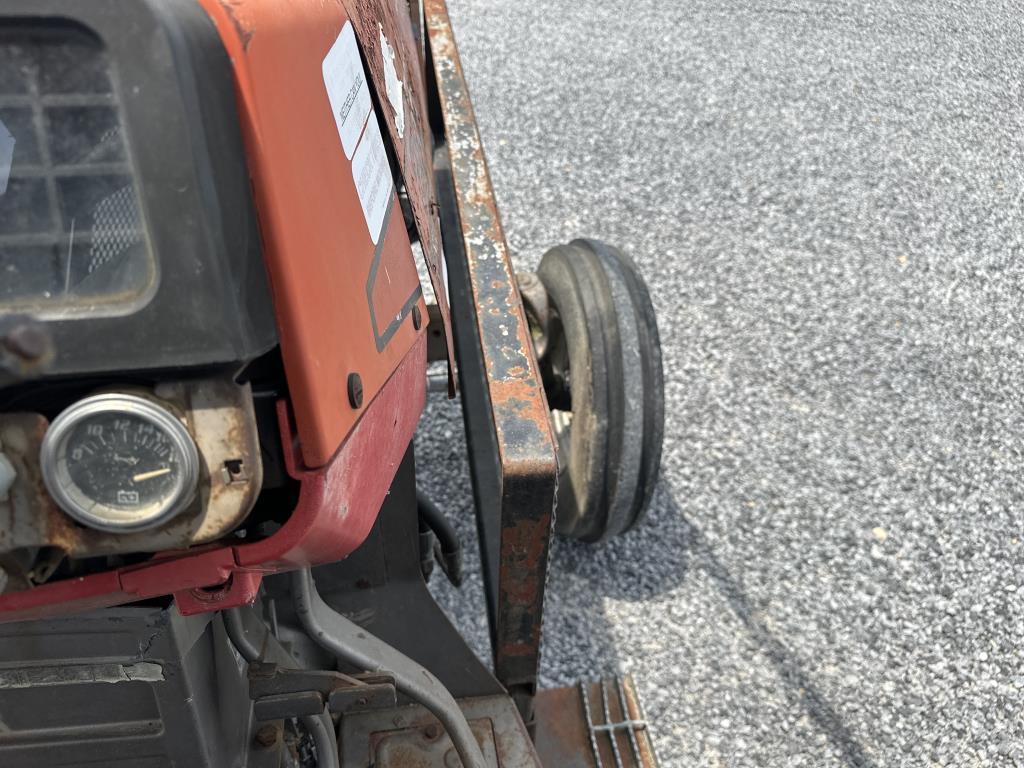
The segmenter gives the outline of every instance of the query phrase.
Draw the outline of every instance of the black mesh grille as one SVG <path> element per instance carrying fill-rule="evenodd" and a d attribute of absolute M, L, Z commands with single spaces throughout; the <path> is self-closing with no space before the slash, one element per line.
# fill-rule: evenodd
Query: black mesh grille
<path fill-rule="evenodd" d="M 69 25 L 32 26 L 0 22 L 0 294 L 0 309 L 22 308 L 43 313 L 87 308 L 94 310 L 134 301 L 152 282 L 154 269 L 146 238 L 113 82 L 114 72 L 100 40 L 82 28 Z"/>

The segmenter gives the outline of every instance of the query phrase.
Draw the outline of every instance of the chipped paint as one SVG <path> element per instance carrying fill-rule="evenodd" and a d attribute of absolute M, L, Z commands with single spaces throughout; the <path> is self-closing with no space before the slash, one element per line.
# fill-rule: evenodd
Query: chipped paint
<path fill-rule="evenodd" d="M 495 638 L 495 671 L 498 678 L 526 708 L 536 686 L 547 562 L 557 479 L 557 458 L 547 405 L 478 130 L 444 0 L 427 0 L 424 8 L 459 213 L 497 443 L 501 473 L 501 529 Z"/>
<path fill-rule="evenodd" d="M 403 91 L 403 82 L 399 79 L 395 64 L 395 53 L 384 33 L 383 26 L 378 23 L 381 52 L 385 82 L 385 89 L 387 98 L 392 108 L 394 116 L 395 129 L 400 139 L 404 138 L 405 128 L 405 115 Z"/>
<path fill-rule="evenodd" d="M 35 687 L 101 683 L 159 682 L 165 679 L 162 666 L 157 663 L 144 661 L 126 664 L 112 663 L 78 664 L 63 664 L 55 666 L 29 666 L 0 669 L 0 689 L 15 689 Z"/>
<path fill-rule="evenodd" d="M 254 35 L 254 31 L 252 25 L 248 19 L 244 18 L 245 5 L 237 0 L 223 0 L 221 3 L 235 29 L 240 41 L 242 42 L 243 50 L 248 50 Z"/>
<path fill-rule="evenodd" d="M 382 109 L 408 195 L 443 328 L 449 366 L 449 395 L 455 394 L 456 366 L 448 302 L 447 271 L 441 239 L 431 153 L 432 138 L 427 113 L 424 75 L 406 4 L 373 0 L 341 0 L 353 23 L 379 100 L 389 99 L 381 33 L 391 48 L 393 68 L 402 85 L 402 107 L 403 131 L 396 125 L 397 111 Z"/>

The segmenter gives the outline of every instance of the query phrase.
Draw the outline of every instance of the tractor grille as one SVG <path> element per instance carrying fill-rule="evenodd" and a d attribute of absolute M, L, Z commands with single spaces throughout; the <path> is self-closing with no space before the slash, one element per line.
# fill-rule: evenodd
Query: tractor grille
<path fill-rule="evenodd" d="M 100 40 L 83 28 L 71 24 L 45 25 L 7 24 L 0 20 L 0 310 L 22 309 L 46 315 L 101 311 L 136 301 L 154 279 L 155 271 L 147 240 L 114 84 L 116 75 Z"/>

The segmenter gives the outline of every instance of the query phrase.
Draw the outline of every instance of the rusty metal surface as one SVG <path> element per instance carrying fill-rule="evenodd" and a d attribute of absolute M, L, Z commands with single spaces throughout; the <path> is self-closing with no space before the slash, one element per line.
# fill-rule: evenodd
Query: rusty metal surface
<path fill-rule="evenodd" d="M 437 729 L 428 725 L 420 728 L 411 728 L 374 735 L 371 741 L 371 751 L 375 758 L 372 768 L 427 768 L 450 765 L 448 755 L 455 752 L 450 740 Z M 476 721 L 471 723 L 471 729 L 483 753 L 487 768 L 501 768 L 497 757 L 493 734 L 488 721 Z"/>
<path fill-rule="evenodd" d="M 0 554 L 21 548 L 49 547 L 71 557 L 87 557 L 125 552 L 154 552 L 187 547 L 215 540 L 237 526 L 249 512 L 262 484 L 262 466 L 250 388 L 227 380 L 213 379 L 160 384 L 156 393 L 160 400 L 181 414 L 197 444 L 202 467 L 198 495 L 190 507 L 158 529 L 133 533 L 111 534 L 77 525 L 51 501 L 42 480 L 39 464 L 40 445 L 48 425 L 45 417 L 31 413 L 0 414 L 0 449 L 15 468 L 16 478 L 5 498 L 0 498 Z M 46 580 L 36 567 L 30 578 L 35 584 Z"/>
<path fill-rule="evenodd" d="M 337 455 L 327 466 L 315 470 L 301 466 L 297 434 L 284 401 L 277 403 L 288 471 L 301 483 L 298 501 L 285 525 L 269 537 L 244 544 L 236 540 L 160 554 L 145 562 L 77 577 L 52 581 L 30 590 L 12 591 L 0 594 L 0 623 L 79 613 L 173 593 L 178 613 L 189 615 L 251 604 L 258 595 L 263 575 L 311 564 L 340 561 L 358 548 L 371 529 L 413 435 L 425 398 L 426 341 L 421 337 L 365 413 Z M 354 471 L 367 466 L 376 467 L 376 472 Z"/>
<path fill-rule="evenodd" d="M 397 708 L 347 715 L 341 725 L 342 764 L 347 768 L 447 768 L 459 765 L 450 740 L 434 718 L 422 707 L 412 705 Z M 459 699 L 458 703 L 469 722 L 489 768 L 538 768 L 542 765 L 516 708 L 506 695 Z M 558 768 L 557 764 L 543 764 L 548 768 Z"/>
<path fill-rule="evenodd" d="M 436 304 L 432 303 L 427 305 L 428 323 L 427 337 L 428 341 L 428 362 L 434 362 L 447 359 L 447 352 L 443 320 L 440 314 L 440 310 Z"/>
<path fill-rule="evenodd" d="M 449 393 L 454 395 L 456 366 L 447 293 L 442 242 L 435 195 L 432 162 L 432 140 L 428 118 L 420 30 L 412 20 L 408 0 L 344 0 L 344 5 L 352 21 L 372 79 L 406 187 L 441 320 L 449 364 Z M 388 94 L 385 61 L 393 60 L 402 95 L 398 108 Z"/>
<path fill-rule="evenodd" d="M 536 700 L 536 747 L 544 765 L 565 768 L 658 768 L 647 724 L 631 678 L 625 677 L 541 691 Z"/>
<path fill-rule="evenodd" d="M 59 515 L 71 523 L 56 507 L 50 498 L 43 481 L 38 459 L 41 443 L 48 424 L 43 416 L 32 413 L 0 413 L 0 449 L 2 459 L 14 473 L 13 483 L 0 496 L 0 592 L 26 588 L 45 579 L 46 574 L 35 574 L 35 562 L 27 553 L 15 551 L 22 547 L 34 548 L 43 545 L 49 521 Z"/>
<path fill-rule="evenodd" d="M 478 514 L 500 514 L 496 588 L 492 619 L 496 676 L 511 691 L 529 721 L 529 701 L 536 689 L 544 591 L 557 478 L 557 455 L 549 420 L 549 412 L 502 227 L 473 110 L 444 0 L 428 0 L 425 4 L 427 30 L 445 134 L 451 178 L 461 230 L 461 244 L 446 242 L 450 262 L 461 254 L 468 274 L 473 308 L 499 468 L 499 508 L 478 509 Z"/>
<path fill-rule="evenodd" d="M 308 568 L 293 573 L 291 579 L 293 608 L 306 634 L 325 650 L 335 655 L 340 663 L 393 675 L 397 691 L 424 707 L 439 721 L 450 738 L 463 768 L 484 768 L 485 762 L 480 746 L 466 718 L 448 689 L 425 667 L 332 608 L 321 598 L 311 572 Z"/>
<path fill-rule="evenodd" d="M 202 514 L 190 536 L 190 544 L 207 543 L 220 537 L 242 522 L 252 507 L 262 486 L 262 458 L 258 439 L 252 394 L 249 385 L 237 385 L 230 381 L 209 380 L 187 385 L 185 389 L 189 427 L 196 441 L 204 468 L 200 499 Z"/>

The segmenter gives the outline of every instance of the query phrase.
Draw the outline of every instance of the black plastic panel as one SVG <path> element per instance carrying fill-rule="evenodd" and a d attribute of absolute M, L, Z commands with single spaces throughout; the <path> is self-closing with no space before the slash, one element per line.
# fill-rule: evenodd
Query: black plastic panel
<path fill-rule="evenodd" d="M 257 725 L 252 715 L 244 664 L 230 646 L 219 617 L 213 614 L 183 618 L 174 608 L 164 609 L 136 607 L 109 609 L 84 616 L 0 625 L 0 709 L 6 726 L 0 731 L 0 764 L 7 768 L 36 768 L 40 766 L 149 768 L 154 767 L 239 768 L 263 765 L 254 758 L 252 734 Z"/>

